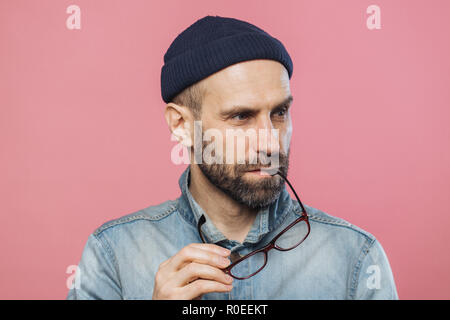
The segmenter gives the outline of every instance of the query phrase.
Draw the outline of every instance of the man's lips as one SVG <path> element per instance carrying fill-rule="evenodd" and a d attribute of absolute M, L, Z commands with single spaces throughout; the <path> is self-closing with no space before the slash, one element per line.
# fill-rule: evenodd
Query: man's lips
<path fill-rule="evenodd" d="M 263 169 L 265 168 L 260 168 L 258 169 L 247 171 L 248 173 L 257 174 L 263 176 L 272 176 L 265 170 Z"/>

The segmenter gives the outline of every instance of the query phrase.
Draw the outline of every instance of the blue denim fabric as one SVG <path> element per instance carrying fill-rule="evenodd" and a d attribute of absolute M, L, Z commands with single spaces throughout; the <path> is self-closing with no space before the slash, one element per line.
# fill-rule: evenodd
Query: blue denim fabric
<path fill-rule="evenodd" d="M 90 235 L 84 248 L 76 277 L 79 284 L 69 291 L 67 299 L 152 299 L 154 278 L 160 264 L 190 243 L 201 243 L 196 226 L 202 213 L 207 218 L 202 230 L 208 241 L 230 249 L 241 256 L 267 243 L 287 225 L 302 214 L 297 201 L 292 199 L 285 187 L 276 202 L 267 209 L 259 212 L 250 231 L 243 243 L 228 240 L 213 224 L 191 195 L 188 188 L 189 166 L 180 178 L 179 183 L 182 193 L 178 200 L 170 200 L 105 223 Z M 311 228 L 310 235 L 301 245 L 290 251 L 270 250 L 267 265 L 261 272 L 246 280 L 234 280 L 232 292 L 227 293 L 211 293 L 203 295 L 202 299 L 389 299 L 399 299 L 389 263 L 382 247 L 373 235 L 341 219 L 304 204 L 308 214 Z"/>

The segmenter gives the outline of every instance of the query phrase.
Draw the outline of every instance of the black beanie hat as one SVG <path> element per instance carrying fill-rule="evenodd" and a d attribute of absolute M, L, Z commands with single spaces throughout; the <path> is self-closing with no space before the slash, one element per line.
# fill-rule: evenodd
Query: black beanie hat
<path fill-rule="evenodd" d="M 239 62 L 256 59 L 268 59 L 275 60 L 283 64 L 287 70 L 290 80 L 293 70 L 293 64 L 289 55 L 282 43 L 261 29 L 247 22 L 236 19 L 217 16 L 207 16 L 198 20 L 177 36 L 168 49 L 164 56 L 164 64 L 161 71 L 161 92 L 163 100 L 168 104 L 179 93 L 191 85 L 226 67 Z"/>

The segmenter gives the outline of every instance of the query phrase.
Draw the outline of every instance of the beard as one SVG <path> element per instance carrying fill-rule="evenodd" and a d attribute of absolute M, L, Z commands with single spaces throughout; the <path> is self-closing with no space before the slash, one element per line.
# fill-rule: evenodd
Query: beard
<path fill-rule="evenodd" d="M 243 176 L 246 172 L 263 168 L 267 168 L 270 166 L 259 163 L 259 156 L 257 164 L 206 164 L 203 162 L 198 164 L 199 168 L 207 179 L 215 186 L 237 202 L 250 208 L 258 210 L 267 208 L 276 201 L 284 187 L 284 179 L 276 174 L 270 177 L 266 177 L 257 179 L 247 179 Z M 278 170 L 285 176 L 287 176 L 289 161 L 289 150 L 286 154 L 279 152 L 279 166 Z"/>

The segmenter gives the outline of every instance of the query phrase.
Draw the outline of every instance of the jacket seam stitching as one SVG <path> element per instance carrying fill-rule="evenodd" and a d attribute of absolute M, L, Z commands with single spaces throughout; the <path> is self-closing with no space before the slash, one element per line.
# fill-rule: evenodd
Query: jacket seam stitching
<path fill-rule="evenodd" d="M 344 227 L 346 228 L 354 231 L 357 232 L 362 235 L 367 239 L 370 241 L 370 240 L 374 240 L 373 236 L 371 236 L 353 227 L 353 225 L 341 222 L 325 219 L 319 218 L 313 215 L 309 215 L 309 219 L 316 222 L 321 223 L 337 226 Z"/>
<path fill-rule="evenodd" d="M 118 225 L 123 224 L 137 220 L 143 220 L 156 221 L 161 219 L 167 216 L 173 212 L 177 208 L 173 205 L 171 205 L 170 208 L 163 213 L 159 214 L 155 216 L 148 216 L 143 214 L 135 215 L 132 216 L 127 218 L 119 218 L 119 219 L 99 228 L 95 231 L 94 230 L 94 235 L 99 235 L 104 231 L 112 227 L 114 227 Z"/>
<path fill-rule="evenodd" d="M 311 219 L 321 221 L 330 223 L 345 226 L 351 226 L 351 224 L 349 223 L 333 220 L 321 218 L 316 216 L 313 214 L 310 215 Z"/>
<path fill-rule="evenodd" d="M 123 291 L 123 289 L 120 277 L 120 269 L 115 255 L 112 249 L 108 243 L 106 239 L 101 239 L 98 236 L 94 235 L 94 236 L 106 252 L 110 259 L 112 260 L 115 270 L 121 291 L 122 297 L 123 295 L 122 289 Z"/>
<path fill-rule="evenodd" d="M 348 294 L 349 298 L 354 300 L 356 297 L 356 291 L 359 285 L 359 277 L 361 272 L 361 268 L 365 259 L 368 255 L 369 252 L 376 240 L 368 238 L 364 244 L 360 252 L 357 262 L 354 267 L 354 270 L 351 275 L 351 285 L 349 289 L 349 293 Z"/>

